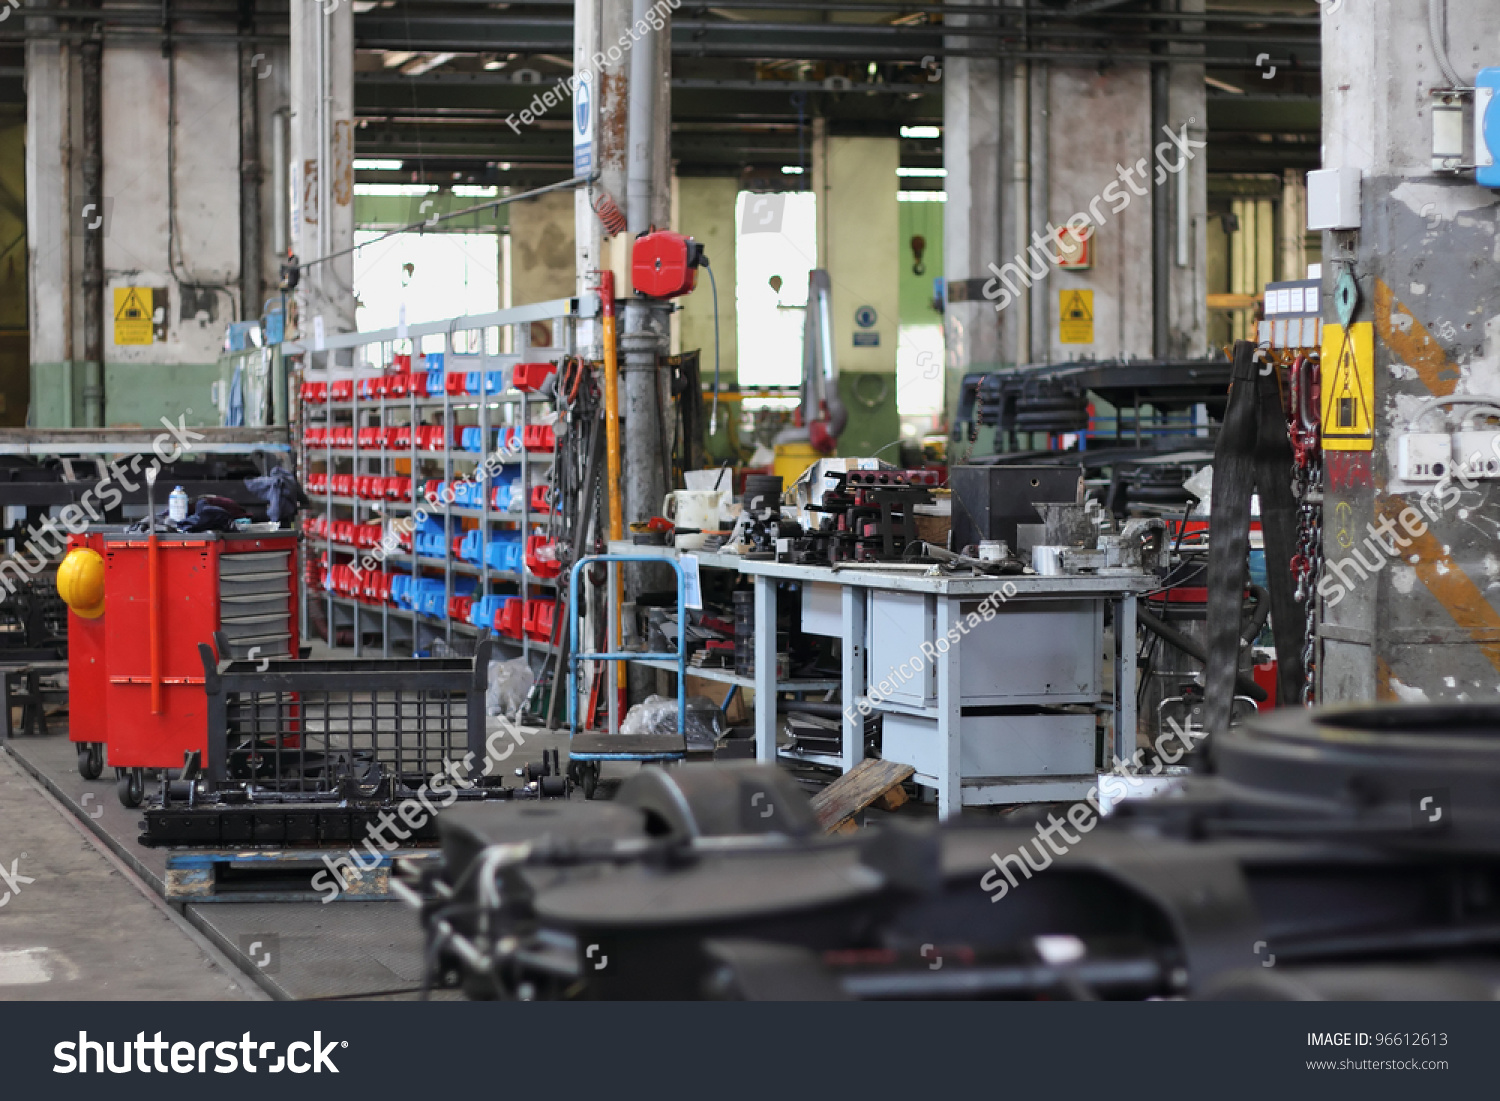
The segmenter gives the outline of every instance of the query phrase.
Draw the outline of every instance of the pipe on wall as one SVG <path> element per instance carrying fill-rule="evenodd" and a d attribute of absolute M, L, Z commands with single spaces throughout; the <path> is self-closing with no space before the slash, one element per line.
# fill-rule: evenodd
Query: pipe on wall
<path fill-rule="evenodd" d="M 1163 186 L 1151 186 L 1152 237 L 1152 353 L 1159 359 L 1165 359 L 1170 353 L 1171 229 L 1170 192 Z M 1170 70 L 1164 62 L 1151 65 L 1150 86 L 1150 106 L 1151 128 L 1146 152 L 1149 161 L 1152 149 L 1168 125 Z M 1180 175 L 1187 176 L 1185 167 Z"/>
<path fill-rule="evenodd" d="M 83 245 L 83 353 L 84 362 L 83 421 L 85 427 L 102 427 L 104 423 L 103 359 L 104 355 L 104 232 L 85 223 Z M 80 84 L 82 96 L 82 205 L 77 216 L 82 217 L 84 211 L 101 218 L 104 211 L 102 147 L 102 43 L 90 40 L 82 45 L 80 51 Z M 73 397 L 71 390 L 65 395 L 65 404 L 71 406 Z"/>
<path fill-rule="evenodd" d="M 240 221 L 240 265 L 241 319 L 250 320 L 259 316 L 263 300 L 262 281 L 261 170 L 259 117 L 257 97 L 258 76 L 256 71 L 254 46 L 243 43 L 239 49 Z"/>
<path fill-rule="evenodd" d="M 1026 257 L 1031 243 L 1031 172 L 1030 65 L 1023 60 L 1013 63 L 1012 97 L 1014 111 L 1012 129 L 1014 149 L 1012 182 L 1013 191 L 1011 204 L 1015 221 L 1015 256 Z M 1031 346 L 1032 289 L 1028 281 L 1023 280 L 1015 310 L 1011 311 L 1016 325 L 1015 352 L 1017 365 L 1034 362 Z"/>
<path fill-rule="evenodd" d="M 272 245 L 278 261 L 284 260 L 290 245 L 288 218 L 290 187 L 287 171 L 288 157 L 287 151 L 289 107 L 282 107 L 272 114 Z"/>

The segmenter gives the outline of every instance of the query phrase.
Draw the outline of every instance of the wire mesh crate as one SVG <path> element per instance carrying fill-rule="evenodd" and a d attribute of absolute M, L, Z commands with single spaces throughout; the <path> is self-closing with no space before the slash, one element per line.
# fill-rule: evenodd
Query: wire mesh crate
<path fill-rule="evenodd" d="M 213 789 L 243 788 L 254 792 L 258 801 L 304 802 L 346 797 L 352 789 L 384 802 L 407 797 L 451 770 L 477 777 L 485 762 L 485 699 L 490 643 L 484 639 L 472 657 L 368 659 L 300 659 L 218 660 L 212 647 L 202 646 L 207 702 L 208 739 L 202 777 Z M 224 639 L 216 636 L 222 654 L 227 652 Z"/>

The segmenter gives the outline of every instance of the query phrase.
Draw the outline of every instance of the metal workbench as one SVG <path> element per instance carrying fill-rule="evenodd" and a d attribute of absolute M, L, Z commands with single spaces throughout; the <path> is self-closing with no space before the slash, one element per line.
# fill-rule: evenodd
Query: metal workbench
<path fill-rule="evenodd" d="M 1149 574 L 991 577 L 954 577 L 931 571 L 806 566 L 740 559 L 739 572 L 754 578 L 757 635 L 755 657 L 757 758 L 765 762 L 777 759 L 777 709 L 762 702 L 776 697 L 774 632 L 777 584 L 786 580 L 803 584 L 803 629 L 842 638 L 842 754 L 800 758 L 850 771 L 864 756 L 865 718 L 855 709 L 861 702 L 884 716 L 884 757 L 914 765 L 916 782 L 935 788 L 942 817 L 957 815 L 961 805 L 992 805 L 1082 798 L 1094 782 L 1094 711 L 1110 713 L 1113 755 L 1128 759 L 1135 743 L 1135 630 L 1137 597 L 1160 584 Z M 921 642 L 944 637 L 984 599 L 1002 591 L 1010 593 L 992 618 L 955 644 L 923 657 Z M 1114 606 L 1114 706 L 1104 700 L 1102 665 L 1105 605 Z M 869 696 L 870 678 L 895 686 L 887 670 L 919 658 L 921 684 Z M 1019 715 L 1012 708 L 1049 709 L 1040 715 Z M 964 708 L 984 710 L 965 717 Z"/>

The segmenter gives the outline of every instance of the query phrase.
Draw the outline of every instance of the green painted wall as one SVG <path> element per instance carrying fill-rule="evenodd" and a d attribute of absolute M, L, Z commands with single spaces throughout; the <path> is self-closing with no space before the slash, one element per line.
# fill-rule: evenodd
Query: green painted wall
<path fill-rule="evenodd" d="M 736 224 L 735 213 L 739 187 L 738 178 L 691 177 L 675 179 L 676 229 L 702 243 L 717 281 L 721 367 L 721 386 L 733 385 L 737 380 Z M 700 271 L 695 291 L 679 300 L 680 310 L 676 317 L 677 350 L 702 350 L 701 368 L 705 382 L 711 379 L 714 365 L 714 301 L 712 285 L 707 271 Z"/>
<path fill-rule="evenodd" d="M 220 415 L 211 400 L 210 385 L 220 377 L 219 363 L 167 365 L 105 362 L 105 418 L 108 428 L 158 425 L 163 415 L 175 421 L 182 415 L 188 425 L 218 425 Z M 55 427 L 81 424 L 84 370 L 83 363 L 36 363 L 31 366 L 31 425 L 35 427 Z M 70 421 L 64 406 L 64 397 L 71 382 L 73 415 Z"/>
<path fill-rule="evenodd" d="M 189 425 L 219 424 L 219 413 L 211 401 L 210 387 L 219 377 L 219 363 L 169 365 L 113 363 L 105 364 L 106 422 L 110 426 L 156 425 L 164 415 L 175 422 L 181 414 Z"/>
<path fill-rule="evenodd" d="M 933 202 L 899 202 L 898 254 L 899 258 L 899 320 L 902 325 L 942 325 L 942 313 L 932 307 L 934 278 L 941 278 L 943 267 L 943 240 L 945 204 Z M 920 275 L 914 274 L 911 241 L 914 236 L 926 238 L 922 262 L 926 271 Z"/>
<path fill-rule="evenodd" d="M 898 461 L 898 448 L 889 446 L 900 438 L 900 425 L 896 397 L 896 376 L 890 372 L 840 371 L 838 391 L 848 413 L 847 424 L 838 441 L 838 455 L 845 457 L 873 456 L 880 451 L 880 458 L 893 462 Z"/>

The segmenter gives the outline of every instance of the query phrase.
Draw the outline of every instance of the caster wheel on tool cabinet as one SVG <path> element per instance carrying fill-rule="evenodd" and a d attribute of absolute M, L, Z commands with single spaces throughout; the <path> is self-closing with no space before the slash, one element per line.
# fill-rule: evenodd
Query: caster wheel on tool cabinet
<path fill-rule="evenodd" d="M 78 771 L 81 777 L 87 780 L 97 780 L 102 775 L 104 766 L 104 747 L 102 743 L 79 743 L 77 751 L 78 757 Z"/>
<path fill-rule="evenodd" d="M 582 786 L 585 800 L 593 800 L 597 788 L 601 767 L 598 762 L 588 762 L 581 765 L 582 777 Z"/>
<path fill-rule="evenodd" d="M 144 770 L 139 768 L 124 770 L 116 770 L 122 773 L 117 782 L 117 790 L 120 801 L 125 807 L 132 809 L 139 807 L 144 799 L 145 787 L 145 781 Z"/>

